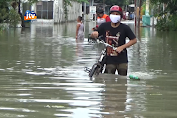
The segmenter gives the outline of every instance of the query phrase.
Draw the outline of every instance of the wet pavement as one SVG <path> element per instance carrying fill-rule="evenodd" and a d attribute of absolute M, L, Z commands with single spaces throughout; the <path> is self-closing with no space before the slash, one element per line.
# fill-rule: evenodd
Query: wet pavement
<path fill-rule="evenodd" d="M 129 48 L 128 47 L 129 67 L 128 74 L 134 74 L 142 79 L 139 81 L 135 81 L 128 78 L 116 75 L 109 75 L 103 74 L 90 80 L 88 76 L 88 73 L 84 72 L 84 67 L 91 67 L 96 61 L 96 59 L 99 55 L 103 45 L 93 44 L 89 44 L 86 37 L 84 42 L 76 43 L 75 38 L 75 31 L 76 23 L 60 24 L 62 25 L 42 24 L 38 24 L 33 24 L 30 28 L 20 29 L 22 28 L 13 29 L 0 33 L 0 118 L 15 118 L 19 117 L 30 118 L 54 118 L 58 117 L 81 118 L 176 118 L 177 116 L 176 110 L 177 110 L 176 102 L 177 94 L 177 79 L 176 81 L 177 71 L 177 39 L 176 41 L 177 34 L 174 32 L 159 32 L 152 28 L 148 27 L 141 27 L 139 40 L 137 44 Z M 85 36 L 87 36 L 91 28 L 96 24 L 93 22 L 85 22 Z M 130 27 L 134 30 L 133 24 L 130 22 L 126 22 Z"/>

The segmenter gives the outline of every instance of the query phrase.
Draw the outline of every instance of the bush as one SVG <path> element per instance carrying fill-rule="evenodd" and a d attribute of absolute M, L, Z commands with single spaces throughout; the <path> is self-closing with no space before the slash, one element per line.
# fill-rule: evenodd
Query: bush
<path fill-rule="evenodd" d="M 160 16 L 157 21 L 157 25 L 156 26 L 158 30 L 165 31 L 177 31 L 177 14 L 172 14 L 174 15 L 168 15 Z"/>
<path fill-rule="evenodd" d="M 0 23 L 4 23 L 8 18 L 8 10 L 5 8 L 1 8 L 0 11 Z"/>
<path fill-rule="evenodd" d="M 12 9 L 9 11 L 9 19 L 10 27 L 16 27 L 20 20 L 21 19 L 19 15 L 16 10 Z"/>

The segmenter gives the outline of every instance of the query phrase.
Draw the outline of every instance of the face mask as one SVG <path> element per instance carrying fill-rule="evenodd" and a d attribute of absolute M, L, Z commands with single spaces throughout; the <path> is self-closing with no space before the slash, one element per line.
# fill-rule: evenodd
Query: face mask
<path fill-rule="evenodd" d="M 117 23 L 120 22 L 121 17 L 119 16 L 121 15 L 116 15 L 110 14 L 110 18 L 113 23 Z"/>

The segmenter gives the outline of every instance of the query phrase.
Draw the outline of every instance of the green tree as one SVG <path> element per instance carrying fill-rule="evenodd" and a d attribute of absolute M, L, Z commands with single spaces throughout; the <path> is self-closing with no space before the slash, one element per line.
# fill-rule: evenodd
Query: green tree
<path fill-rule="evenodd" d="M 111 6 L 114 5 L 118 5 L 122 7 L 126 5 L 128 5 L 132 3 L 132 0 L 96 0 L 93 2 L 97 3 L 101 3 L 106 4 Z"/>
<path fill-rule="evenodd" d="M 4 21 L 8 19 L 8 12 L 9 10 L 7 1 L 9 0 L 0 0 L 0 23 L 6 22 Z"/>
<path fill-rule="evenodd" d="M 171 14 L 176 14 L 177 12 L 177 0 L 150 0 L 151 3 L 157 7 L 161 7 L 164 3 L 165 7 L 165 10 L 160 12 L 159 15 L 165 14 L 165 13 L 169 12 Z"/>
<path fill-rule="evenodd" d="M 24 24 L 23 16 L 21 12 L 21 0 L 0 0 L 0 9 L 1 7 L 0 12 L 0 23 L 7 22 L 17 23 L 17 21 L 14 21 L 16 20 L 12 18 L 17 17 L 19 16 L 15 14 L 15 11 L 17 11 L 18 15 L 19 13 L 20 18 L 21 19 L 17 18 L 15 19 L 19 21 L 20 20 L 21 20 L 21 26 L 24 27 L 25 27 L 25 22 Z M 29 0 L 27 1 L 31 4 L 36 2 L 39 0 Z M 14 9 L 13 11 L 11 8 L 11 7 Z"/>
<path fill-rule="evenodd" d="M 155 14 L 158 18 L 157 27 L 157 29 L 162 30 L 177 30 L 177 0 L 150 0 L 151 4 L 155 6 L 154 8 L 156 9 L 153 11 L 156 11 Z M 163 8 L 164 6 L 164 10 Z"/>

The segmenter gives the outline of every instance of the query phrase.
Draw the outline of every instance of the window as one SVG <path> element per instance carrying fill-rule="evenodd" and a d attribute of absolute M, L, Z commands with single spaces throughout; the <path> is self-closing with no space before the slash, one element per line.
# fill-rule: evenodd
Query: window
<path fill-rule="evenodd" d="M 40 19 L 53 19 L 53 1 L 42 1 L 38 2 L 36 8 L 37 6 L 37 18 Z"/>

